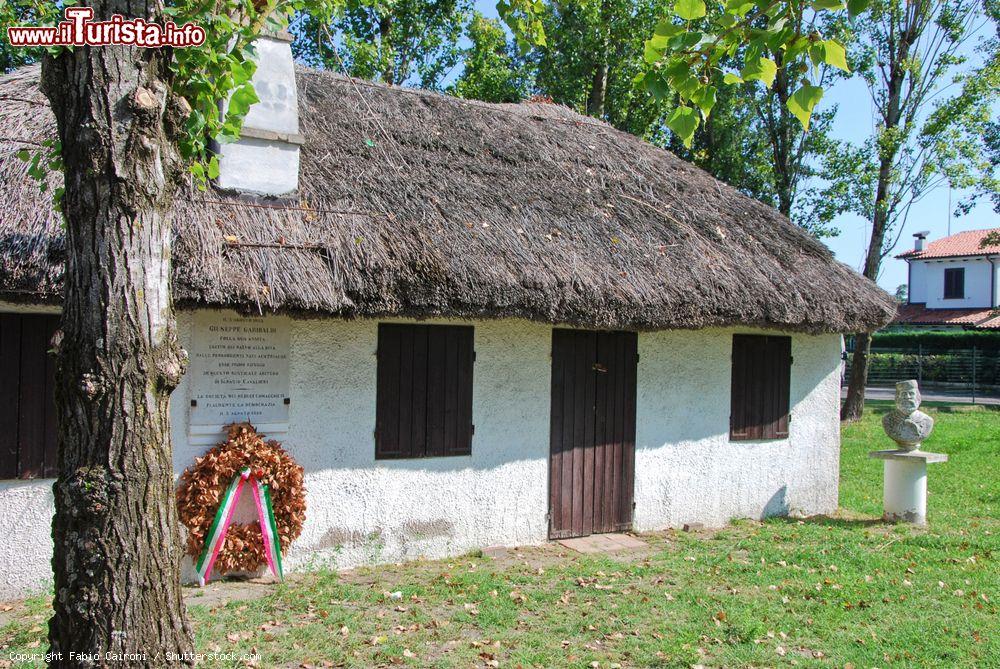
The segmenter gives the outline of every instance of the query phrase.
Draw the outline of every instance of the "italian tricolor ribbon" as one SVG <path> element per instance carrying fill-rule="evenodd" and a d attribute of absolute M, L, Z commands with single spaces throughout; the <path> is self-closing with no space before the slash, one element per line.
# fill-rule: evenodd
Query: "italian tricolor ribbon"
<path fill-rule="evenodd" d="M 250 468 L 246 468 L 231 483 L 227 489 L 211 526 L 202 552 L 195 565 L 200 585 L 205 585 L 220 551 L 223 547 L 227 531 L 232 521 L 232 517 L 245 483 L 249 483 L 257 510 L 263 539 L 266 558 L 270 569 L 279 579 L 283 579 L 280 544 L 269 489 L 254 476 Z"/>

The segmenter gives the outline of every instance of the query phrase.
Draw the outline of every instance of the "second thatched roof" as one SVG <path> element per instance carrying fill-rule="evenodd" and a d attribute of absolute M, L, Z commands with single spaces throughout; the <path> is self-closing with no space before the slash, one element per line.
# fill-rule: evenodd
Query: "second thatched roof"
<path fill-rule="evenodd" d="M 492 105 L 352 80 L 330 73 L 301 69 L 297 72 L 301 129 L 307 141 L 302 150 L 299 199 L 262 201 L 215 191 L 183 190 L 174 206 L 174 289 L 179 304 L 359 317 L 394 316 L 480 318 L 516 317 L 585 327 L 645 330 L 741 325 L 811 332 L 846 332 L 877 329 L 892 319 L 896 305 L 885 292 L 833 258 L 829 250 L 776 212 L 669 153 L 566 108 L 541 104 Z M 0 298 L 22 301 L 58 301 L 64 252 L 61 222 L 15 152 L 54 135 L 54 119 L 38 87 L 39 70 L 32 66 L 0 79 Z"/>

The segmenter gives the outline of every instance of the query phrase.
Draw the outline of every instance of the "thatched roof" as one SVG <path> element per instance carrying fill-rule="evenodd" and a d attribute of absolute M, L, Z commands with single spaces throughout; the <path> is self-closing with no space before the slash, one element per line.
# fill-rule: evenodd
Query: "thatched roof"
<path fill-rule="evenodd" d="M 174 287 L 178 303 L 357 317 L 402 316 L 513 317 L 590 327 L 646 330 L 740 324 L 813 332 L 844 332 L 876 329 L 891 320 L 896 308 L 887 294 L 834 259 L 826 248 L 774 211 L 665 151 L 562 107 L 542 104 L 491 105 L 357 81 L 302 68 L 298 72 L 301 130 L 307 140 L 301 155 L 299 200 L 251 201 L 219 192 L 182 191 L 175 206 Z M 15 155 L 22 141 L 37 142 L 54 135 L 54 120 L 37 85 L 38 68 L 26 68 L 0 78 L 0 270 L 0 298 L 23 300 L 58 299 L 64 252 L 60 220 Z"/>

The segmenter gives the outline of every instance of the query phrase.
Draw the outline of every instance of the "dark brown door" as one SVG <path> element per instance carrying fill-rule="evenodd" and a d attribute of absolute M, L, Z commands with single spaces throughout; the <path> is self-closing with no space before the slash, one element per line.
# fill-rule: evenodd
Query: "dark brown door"
<path fill-rule="evenodd" d="M 549 534 L 551 538 L 563 538 L 630 529 L 632 520 L 636 398 L 637 334 L 629 332 L 601 332 L 555 329 L 553 333 L 551 405 Z"/>
<path fill-rule="evenodd" d="M 0 479 L 50 477 L 57 475 L 57 436 L 54 400 L 54 357 L 48 353 L 52 336 L 59 324 L 59 315 L 46 315 L 2 313 L 0 317 Z"/>

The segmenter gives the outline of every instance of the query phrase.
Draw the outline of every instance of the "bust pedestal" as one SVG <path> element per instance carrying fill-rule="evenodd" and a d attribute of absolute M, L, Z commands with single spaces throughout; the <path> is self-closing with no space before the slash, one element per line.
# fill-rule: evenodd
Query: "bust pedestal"
<path fill-rule="evenodd" d="M 919 450 L 880 450 L 869 453 L 869 457 L 884 460 L 884 492 L 883 496 L 884 518 L 891 521 L 902 521 L 920 525 L 926 525 L 927 491 L 927 464 L 946 462 L 949 457 L 945 454 L 924 452 Z"/>

